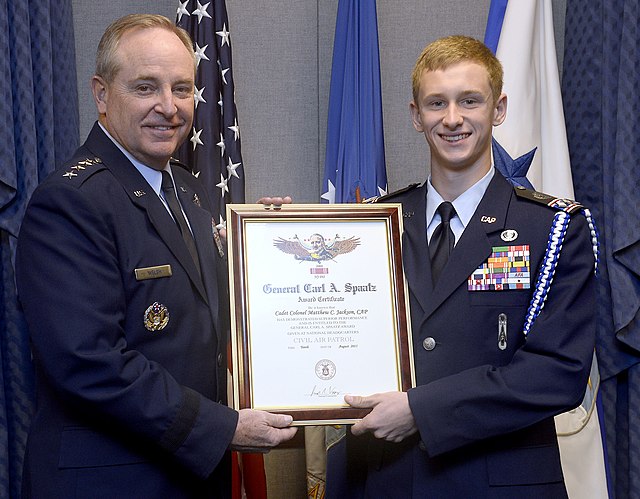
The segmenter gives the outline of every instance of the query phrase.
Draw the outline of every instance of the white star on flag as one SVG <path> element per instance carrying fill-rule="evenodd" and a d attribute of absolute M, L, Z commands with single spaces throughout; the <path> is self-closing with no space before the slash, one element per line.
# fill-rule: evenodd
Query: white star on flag
<path fill-rule="evenodd" d="M 190 14 L 186 8 L 186 6 L 189 2 L 189 0 L 184 1 L 186 2 L 179 2 L 179 3 L 176 14 L 177 14 L 177 22 L 179 23 L 181 20 L 183 15 L 185 15 L 189 16 Z"/>
<path fill-rule="evenodd" d="M 204 145 L 200 138 L 201 132 L 202 134 L 202 129 L 198 131 L 197 132 L 195 127 L 193 127 L 193 132 L 192 136 L 190 140 L 192 142 L 194 152 L 198 145 Z"/>
<path fill-rule="evenodd" d="M 206 55 L 206 51 L 209 45 L 205 45 L 201 48 L 196 42 L 195 46 L 196 68 L 198 68 L 201 61 L 202 60 L 210 61 L 208 60 L 210 60 Z"/>
<path fill-rule="evenodd" d="M 227 127 L 234 132 L 234 140 L 238 140 L 240 134 L 239 129 L 239 127 L 237 123 L 237 120 L 234 120 L 234 125 L 232 126 Z"/>
<path fill-rule="evenodd" d="M 220 188 L 222 192 L 222 196 L 224 196 L 225 192 L 229 192 L 228 185 L 228 183 L 229 179 L 225 179 L 223 175 L 221 173 L 220 176 L 220 182 L 215 186 Z"/>
<path fill-rule="evenodd" d="M 223 25 L 223 30 L 219 31 L 215 33 L 221 37 L 221 46 L 231 43 L 229 42 L 230 32 L 226 30 L 226 25 L 227 24 Z"/>
<path fill-rule="evenodd" d="M 194 95 L 195 109 L 197 109 L 199 102 L 206 103 L 206 101 L 203 97 L 203 93 L 205 89 L 205 87 L 201 88 L 203 89 L 199 89 L 195 86 Z"/>
<path fill-rule="evenodd" d="M 221 132 L 220 137 L 220 141 L 216 144 L 221 150 L 221 157 L 223 157 L 224 156 L 225 148 L 224 138 Z"/>
<path fill-rule="evenodd" d="M 326 192 L 321 195 L 321 199 L 325 200 L 329 203 L 335 203 L 335 194 L 336 190 L 334 185 L 329 178 L 327 181 L 328 185 L 328 189 L 327 192 Z"/>
<path fill-rule="evenodd" d="M 210 4 L 210 2 L 205 4 L 204 6 L 199 3 L 201 2 L 197 2 L 197 9 L 194 10 L 191 15 L 197 16 L 198 18 L 198 23 L 199 25 L 203 17 L 211 18 L 211 16 L 207 11 L 208 7 Z"/>
<path fill-rule="evenodd" d="M 232 176 L 239 178 L 239 176 L 236 171 L 238 167 L 239 167 L 241 163 L 232 163 L 231 158 L 229 158 L 229 162 L 227 166 L 227 169 L 229 173 L 229 178 Z"/>

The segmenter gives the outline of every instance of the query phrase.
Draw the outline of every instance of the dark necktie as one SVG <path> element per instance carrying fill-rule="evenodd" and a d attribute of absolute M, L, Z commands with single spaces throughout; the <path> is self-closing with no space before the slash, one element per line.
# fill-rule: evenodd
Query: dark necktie
<path fill-rule="evenodd" d="M 193 236 L 189 228 L 180 206 L 175 192 L 175 188 L 170 174 L 166 171 L 162 171 L 162 189 L 166 200 L 174 219 L 178 226 L 187 247 L 192 257 L 199 274 L 200 272 L 200 268 L 198 255 Z"/>
<path fill-rule="evenodd" d="M 441 219 L 441 223 L 437 226 L 433 233 L 429 244 L 429 248 L 432 271 L 432 280 L 434 286 L 437 282 L 442 270 L 446 264 L 450 254 L 454 247 L 455 237 L 450 226 L 450 221 L 456 214 L 455 209 L 450 202 L 446 201 L 438 206 L 437 211 L 440 215 Z"/>

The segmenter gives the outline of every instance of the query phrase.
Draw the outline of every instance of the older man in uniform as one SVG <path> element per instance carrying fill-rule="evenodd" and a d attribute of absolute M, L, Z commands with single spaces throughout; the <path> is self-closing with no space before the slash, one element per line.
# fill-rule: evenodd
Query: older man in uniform
<path fill-rule="evenodd" d="M 169 161 L 172 154 L 185 139 L 192 124 L 195 60 L 190 37 L 164 16 L 132 15 L 115 21 L 105 32 L 98 48 L 96 73 L 91 84 L 100 119 L 74 157 L 39 186 L 32 198 L 20 234 L 17 253 L 17 285 L 31 334 L 37 383 L 37 407 L 26 449 L 23 496 L 38 498 L 156 498 L 227 497 L 230 483 L 229 449 L 269 448 L 294 436 L 290 417 L 251 410 L 236 411 L 226 406 L 226 351 L 228 328 L 225 267 L 211 215 L 207 193 L 190 173 Z"/>

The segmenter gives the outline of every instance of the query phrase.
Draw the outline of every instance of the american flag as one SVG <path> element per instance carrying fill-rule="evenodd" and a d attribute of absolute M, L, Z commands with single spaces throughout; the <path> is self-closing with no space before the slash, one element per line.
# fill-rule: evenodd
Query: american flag
<path fill-rule="evenodd" d="M 219 228 L 225 227 L 226 203 L 245 203 L 245 181 L 241 153 L 241 143 L 235 101 L 230 36 L 225 0 L 203 3 L 192 0 L 178 2 L 176 24 L 186 30 L 193 40 L 197 64 L 194 99 L 195 111 L 193 127 L 189 138 L 176 152 L 177 158 L 191 168 L 194 175 L 200 178 L 207 187 L 213 203 L 213 214 Z"/>
<path fill-rule="evenodd" d="M 245 203 L 245 181 L 241 150 L 241 143 L 235 101 L 229 24 L 224 0 L 216 0 L 204 4 L 194 0 L 178 1 L 176 24 L 186 30 L 193 40 L 197 63 L 194 98 L 195 111 L 193 127 L 189 138 L 176 152 L 177 158 L 191 168 L 194 175 L 200 178 L 208 190 L 212 200 L 213 215 L 219 229 L 226 226 L 226 203 Z M 266 479 L 262 455 L 234 453 L 232 457 L 232 499 L 246 497 L 251 499 L 266 498 Z"/>

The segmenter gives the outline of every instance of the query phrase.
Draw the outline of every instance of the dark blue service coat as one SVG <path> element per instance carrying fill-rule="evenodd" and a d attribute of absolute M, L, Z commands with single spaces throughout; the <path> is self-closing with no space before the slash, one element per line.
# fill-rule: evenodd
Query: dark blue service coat
<path fill-rule="evenodd" d="M 138 498 L 222 497 L 229 486 L 228 449 L 237 421 L 237 413 L 226 406 L 226 347 L 227 323 L 226 266 L 214 243 L 207 193 L 191 174 L 176 166 L 172 167 L 177 192 L 194 234 L 201 265 L 201 278 L 169 212 L 136 169 L 96 124 L 87 140 L 70 162 L 55 172 L 35 190 L 19 235 L 17 254 L 17 286 L 31 335 L 37 385 L 37 407 L 28 440 L 24 476 L 24 496 L 39 498 Z M 164 327 L 153 328 L 154 318 L 161 325 L 169 317 Z"/>
<path fill-rule="evenodd" d="M 417 387 L 408 391 L 409 402 L 420 433 L 399 444 L 377 441 L 372 437 L 356 438 L 348 432 L 347 444 L 330 451 L 327 498 L 359 497 L 384 498 L 557 498 L 566 497 L 553 417 L 580 404 L 584 394 L 594 347 L 594 258 L 589 228 L 583 214 L 572 214 L 555 274 L 544 308 L 525 339 L 523 325 L 549 238 L 550 227 L 557 210 L 520 196 L 497 171 L 478 207 L 455 248 L 437 284 L 433 289 L 426 232 L 426 184 L 384 199 L 402 203 L 404 215 L 403 260 L 409 291 Z M 494 247 L 529 245 L 531 278 L 531 289 L 469 291 L 468 277 L 489 258 Z M 506 345 L 499 346 L 499 321 L 506 321 Z"/>

